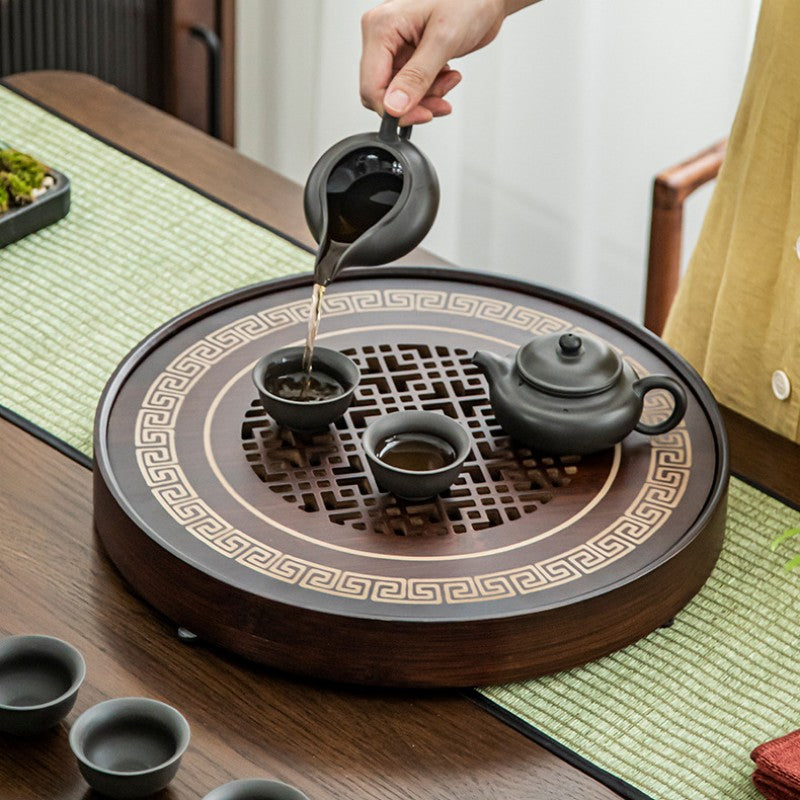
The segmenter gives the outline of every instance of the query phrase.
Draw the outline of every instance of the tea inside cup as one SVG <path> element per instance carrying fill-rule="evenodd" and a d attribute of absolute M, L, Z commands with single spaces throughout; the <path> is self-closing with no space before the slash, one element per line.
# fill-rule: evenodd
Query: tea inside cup
<path fill-rule="evenodd" d="M 82 775 L 92 788 L 105 795 L 117 798 L 132 798 L 143 797 L 161 790 L 170 782 L 176 773 L 182 756 L 189 744 L 190 730 L 185 718 L 171 706 L 149 698 L 133 697 L 107 700 L 90 708 L 79 717 L 70 731 L 69 741 Z"/>
<path fill-rule="evenodd" d="M 261 358 L 254 367 L 252 376 L 264 409 L 278 424 L 296 431 L 313 431 L 322 430 L 344 414 L 351 403 L 360 378 L 359 369 L 352 360 L 338 351 L 318 346 L 314 348 L 310 374 L 303 369 L 303 346 L 294 346 L 278 350 Z"/>
<path fill-rule="evenodd" d="M 54 726 L 67 715 L 74 705 L 79 688 L 85 677 L 86 668 L 83 657 L 73 646 L 57 638 L 43 635 L 20 635 L 8 637 L 0 641 L 0 731 L 17 735 L 33 735 Z"/>
<path fill-rule="evenodd" d="M 204 797 L 203 800 L 308 800 L 307 796 L 299 790 L 280 781 L 260 779 L 243 779 L 233 781 L 218 787 Z"/>
<path fill-rule="evenodd" d="M 470 438 L 461 425 L 446 415 L 428 411 L 405 411 L 388 414 L 378 418 L 368 425 L 362 439 L 368 463 L 379 487 L 404 500 L 420 500 L 430 498 L 447 490 L 456 480 L 470 449 Z"/>

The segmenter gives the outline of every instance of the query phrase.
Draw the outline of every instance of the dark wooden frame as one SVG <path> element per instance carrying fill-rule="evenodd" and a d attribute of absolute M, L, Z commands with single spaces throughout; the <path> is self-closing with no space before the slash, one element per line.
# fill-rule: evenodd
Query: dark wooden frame
<path fill-rule="evenodd" d="M 645 326 L 656 334 L 661 334 L 680 280 L 683 210 L 686 199 L 698 188 L 716 177 L 723 161 L 728 140 L 723 139 L 692 157 L 662 171 L 655 177 L 653 185 L 651 222 L 644 320 Z"/>

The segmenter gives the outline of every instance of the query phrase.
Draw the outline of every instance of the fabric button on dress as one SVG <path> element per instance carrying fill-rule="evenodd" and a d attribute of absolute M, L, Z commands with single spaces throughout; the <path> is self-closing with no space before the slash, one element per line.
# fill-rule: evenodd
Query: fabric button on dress
<path fill-rule="evenodd" d="M 771 383 L 773 393 L 777 399 L 782 401 L 787 399 L 791 393 L 791 383 L 786 373 L 782 370 L 777 370 L 772 374 Z"/>

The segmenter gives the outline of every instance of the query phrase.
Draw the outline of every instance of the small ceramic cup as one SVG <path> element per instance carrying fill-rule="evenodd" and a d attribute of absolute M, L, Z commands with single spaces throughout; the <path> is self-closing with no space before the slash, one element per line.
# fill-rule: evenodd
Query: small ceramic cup
<path fill-rule="evenodd" d="M 280 425 L 295 431 L 310 432 L 323 430 L 344 414 L 351 403 L 360 379 L 360 371 L 353 361 L 338 351 L 316 345 L 312 359 L 312 375 L 316 371 L 334 379 L 342 386 L 343 392 L 329 399 L 318 401 L 305 401 L 286 399 L 275 394 L 266 387 L 271 378 L 301 372 L 304 349 L 303 345 L 280 349 L 261 358 L 254 367 L 252 376 L 265 411 Z"/>
<path fill-rule="evenodd" d="M 463 464 L 469 454 L 471 442 L 469 435 L 457 421 L 443 414 L 431 411 L 400 411 L 376 418 L 367 427 L 363 435 L 362 442 L 370 468 L 379 487 L 402 499 L 414 501 L 427 499 L 446 491 L 457 479 Z M 389 437 L 414 433 L 428 435 L 446 441 L 454 452 L 454 460 L 445 466 L 432 470 L 417 470 L 405 469 L 388 464 L 378 456 L 378 447 Z"/>
<path fill-rule="evenodd" d="M 284 783 L 278 781 L 259 779 L 244 779 L 230 782 L 214 789 L 202 799 L 205 800 L 308 800 L 307 796 L 297 789 Z"/>
<path fill-rule="evenodd" d="M 110 699 L 91 707 L 78 718 L 70 730 L 69 743 L 78 763 L 79 770 L 89 785 L 98 792 L 113 798 L 137 798 L 152 794 L 166 787 L 177 772 L 181 758 L 189 744 L 190 730 L 185 718 L 171 706 L 149 698 L 131 697 Z"/>
<path fill-rule="evenodd" d="M 54 726 L 64 719 L 74 705 L 79 688 L 85 677 L 86 669 L 83 657 L 73 646 L 55 637 L 43 635 L 16 635 L 0 640 L 0 731 L 16 735 L 34 735 Z"/>

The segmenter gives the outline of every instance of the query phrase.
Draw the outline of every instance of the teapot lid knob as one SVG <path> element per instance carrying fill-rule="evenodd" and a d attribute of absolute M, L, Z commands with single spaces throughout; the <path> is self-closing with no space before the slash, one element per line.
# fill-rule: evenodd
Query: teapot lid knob
<path fill-rule="evenodd" d="M 561 335 L 558 341 L 561 351 L 564 355 L 571 356 L 577 355 L 581 349 L 582 345 L 582 341 L 580 337 L 573 333 L 567 333 Z"/>

